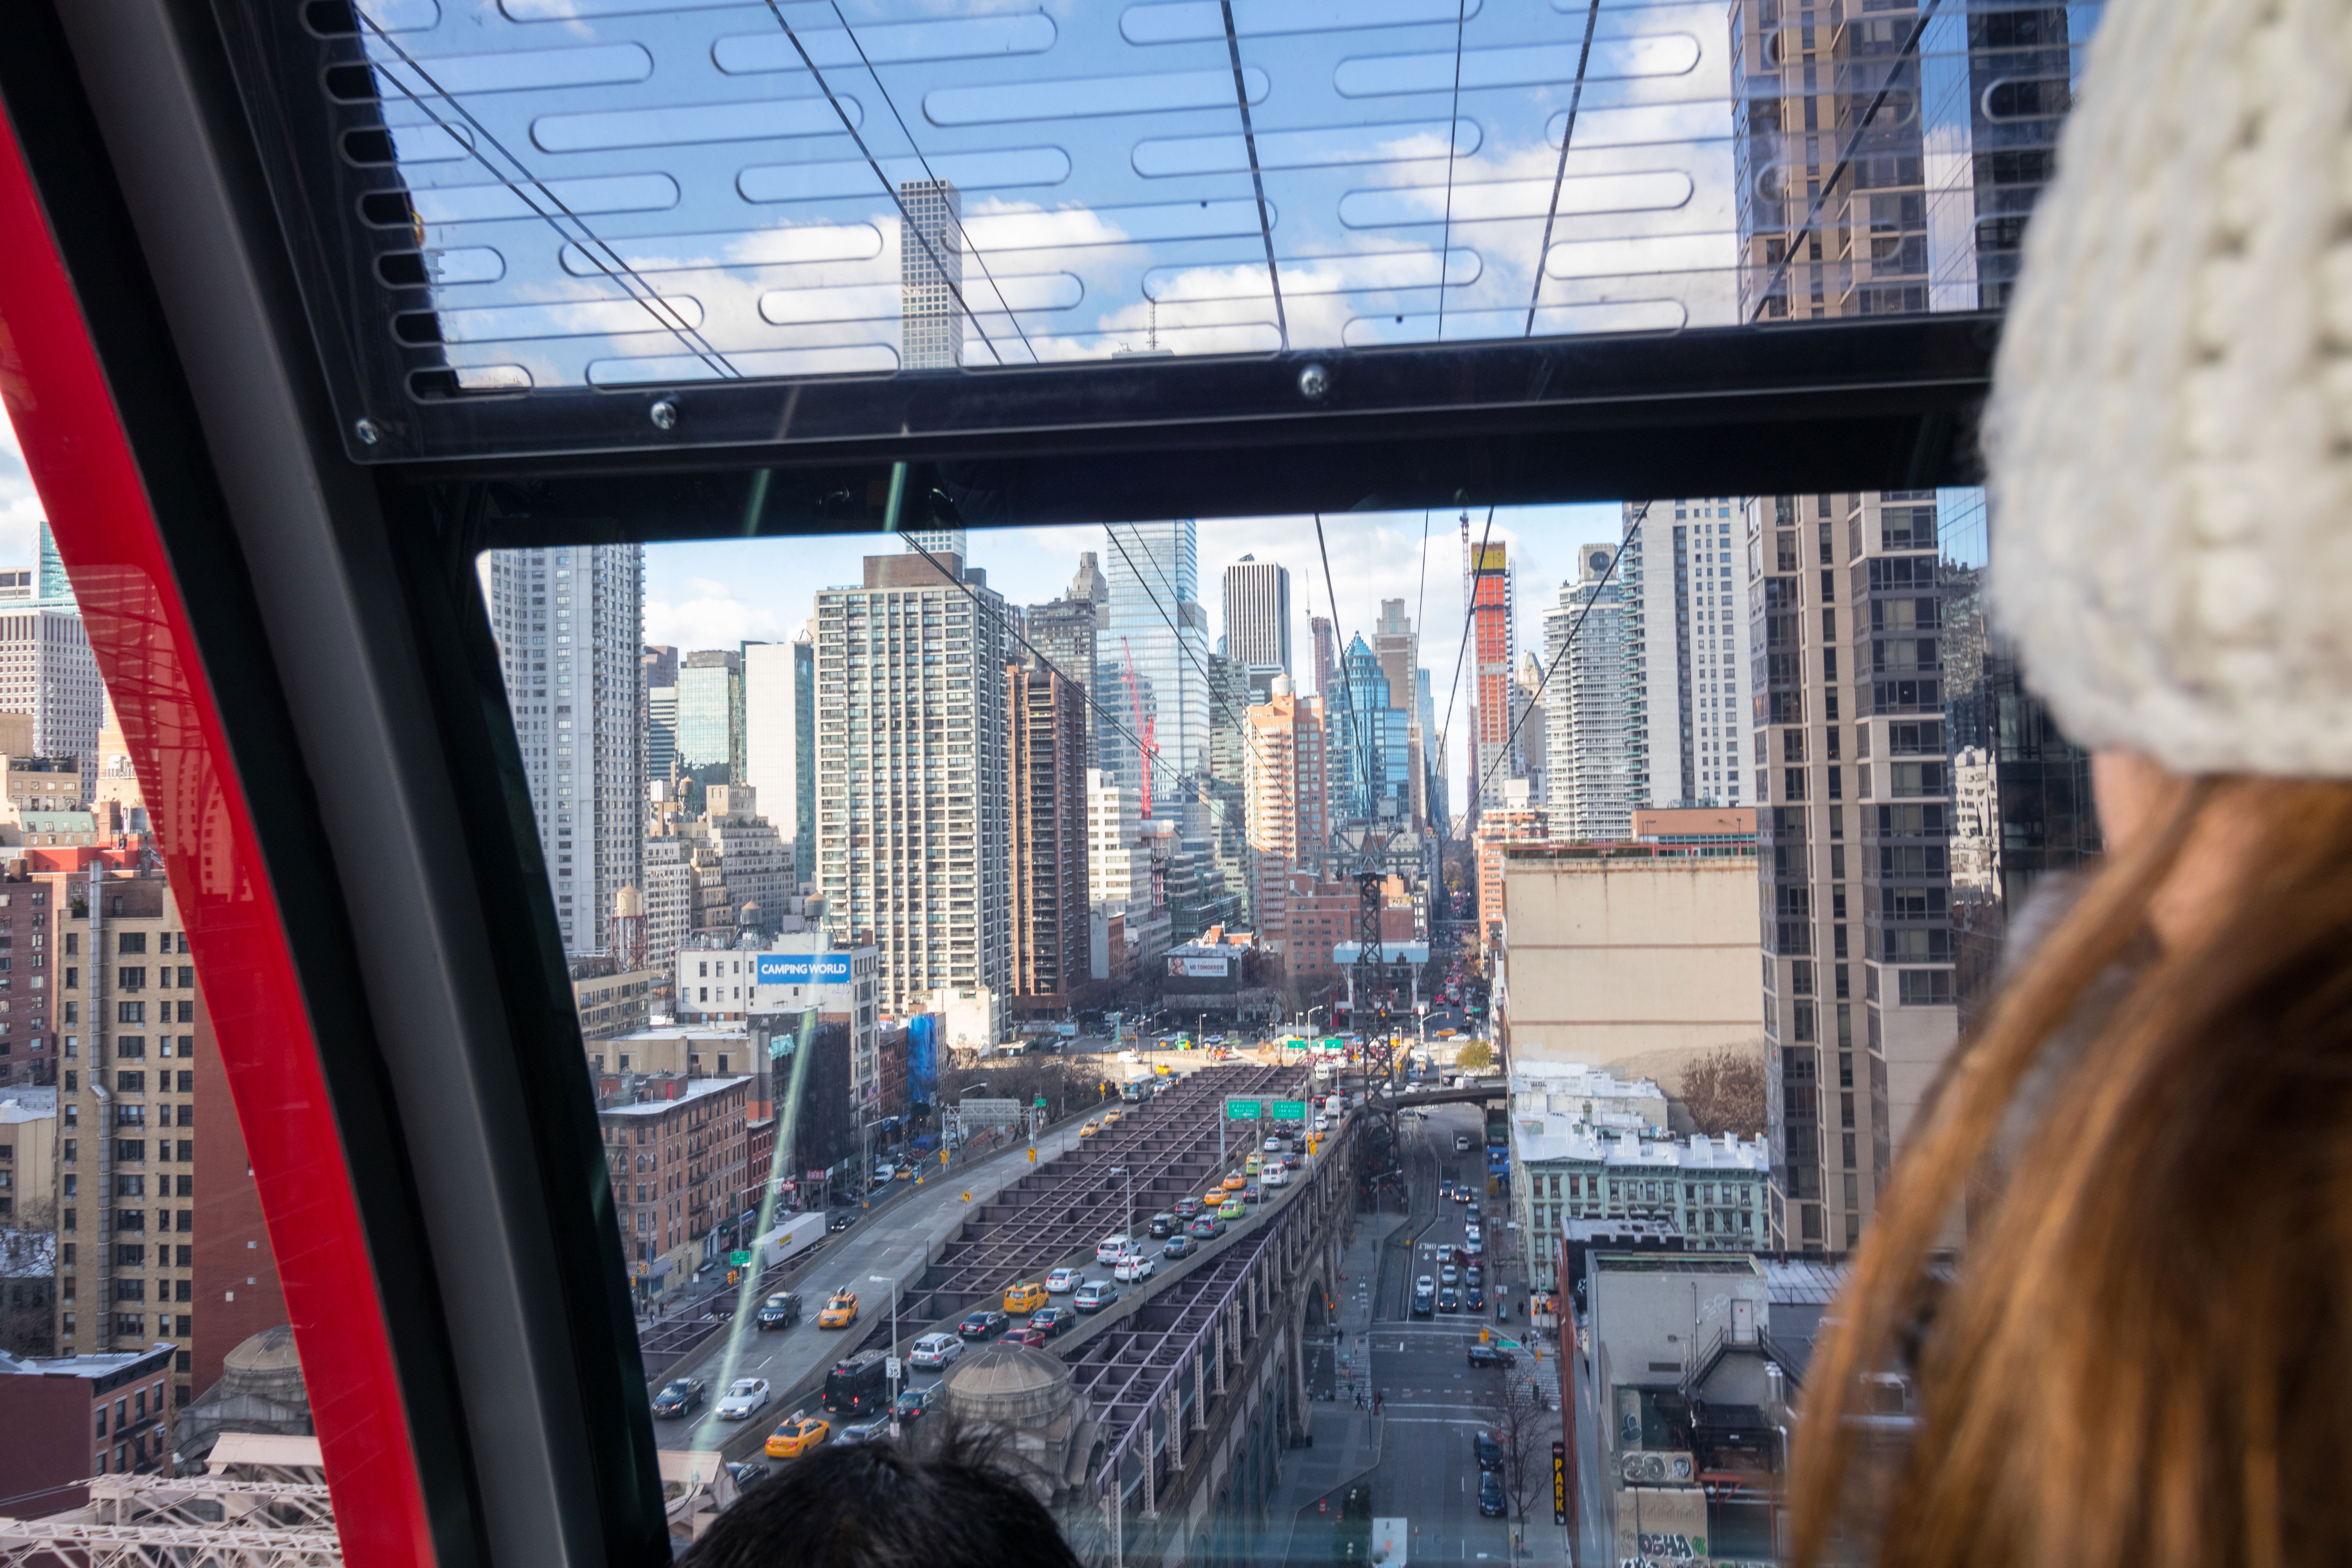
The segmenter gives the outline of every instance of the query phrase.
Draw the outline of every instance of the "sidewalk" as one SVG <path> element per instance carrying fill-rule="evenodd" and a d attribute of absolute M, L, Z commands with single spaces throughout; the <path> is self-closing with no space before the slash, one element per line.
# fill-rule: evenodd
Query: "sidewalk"
<path fill-rule="evenodd" d="M 1367 1411 L 1355 1407 L 1353 1391 L 1368 1360 L 1363 1340 L 1370 1328 L 1381 1240 L 1405 1219 L 1398 1215 L 1357 1215 L 1354 1239 L 1341 1253 L 1340 1280 L 1334 1282 L 1340 1337 L 1309 1347 L 1307 1425 L 1313 1439 L 1312 1447 L 1286 1452 L 1278 1468 L 1278 1487 L 1267 1504 L 1268 1531 L 1261 1561 L 1278 1564 L 1287 1560 L 1300 1512 L 1327 1499 L 1336 1518 L 1345 1484 L 1374 1468 L 1381 1458 L 1379 1426 Z"/>

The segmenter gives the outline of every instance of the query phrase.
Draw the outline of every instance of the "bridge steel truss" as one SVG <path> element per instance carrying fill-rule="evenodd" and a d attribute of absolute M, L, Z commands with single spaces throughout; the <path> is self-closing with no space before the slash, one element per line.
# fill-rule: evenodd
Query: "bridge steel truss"
<path fill-rule="evenodd" d="M 1142 1105 L 1127 1107 L 1121 1119 L 970 1209 L 961 1231 L 948 1241 L 899 1304 L 901 1322 L 940 1321 L 999 1299 L 1011 1283 L 1035 1279 L 1082 1248 L 1088 1253 L 1103 1237 L 1171 1207 L 1185 1194 L 1201 1194 L 1220 1172 L 1220 1127 L 1227 1098 L 1297 1098 L 1305 1093 L 1298 1067 L 1213 1067 L 1173 1080 Z M 1227 1140 L 1227 1163 L 1250 1152 L 1262 1122 L 1235 1123 L 1247 1131 Z M 880 1348 L 893 1332 L 887 1318 L 870 1330 L 859 1348 Z M 1127 1177 L 1108 1173 L 1121 1165 L 1134 1172 L 1131 1214 Z"/>
<path fill-rule="evenodd" d="M 1303 1424 L 1306 1406 L 1304 1330 L 1312 1307 L 1331 1308 L 1338 1275 L 1339 1230 L 1351 1221 L 1364 1114 L 1358 1111 L 1323 1143 L 1302 1190 L 1262 1230 L 1205 1268 L 1184 1275 L 1157 1290 L 1140 1310 L 1079 1346 L 1069 1359 L 1073 1380 L 1105 1436 L 1106 1447 L 1088 1481 L 1088 1513 L 1066 1521 L 1075 1548 L 1095 1563 L 1123 1568 L 1135 1530 L 1137 1556 L 1160 1560 L 1169 1543 L 1151 1539 L 1163 1516 L 1173 1521 L 1209 1471 L 1215 1437 L 1249 1412 L 1240 1403 L 1254 1380 L 1244 1374 L 1276 1331 L 1288 1331 L 1280 1376 L 1288 1388 L 1292 1421 Z"/>
<path fill-rule="evenodd" d="M 77 1484 L 89 1489 L 89 1505 L 68 1513 L 25 1521 L 0 1519 L 0 1568 L 339 1568 L 344 1558 L 324 1484 L 229 1479 L 218 1477 L 101 1476 Z"/>

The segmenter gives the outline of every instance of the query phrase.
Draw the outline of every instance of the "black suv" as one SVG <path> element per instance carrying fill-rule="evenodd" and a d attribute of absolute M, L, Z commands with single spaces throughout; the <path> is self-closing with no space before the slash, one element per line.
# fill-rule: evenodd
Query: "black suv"
<path fill-rule="evenodd" d="M 1469 1347 L 1467 1365 L 1472 1369 L 1508 1367 L 1513 1364 L 1513 1359 L 1508 1352 L 1492 1343 L 1475 1343 Z"/>
<path fill-rule="evenodd" d="M 797 1293 L 785 1292 L 769 1296 L 756 1313 L 756 1327 L 761 1331 L 787 1329 L 801 1321 L 803 1302 Z"/>
<path fill-rule="evenodd" d="M 1499 1471 L 1503 1468 L 1503 1450 L 1498 1441 L 1486 1432 L 1479 1431 L 1474 1436 L 1474 1451 L 1477 1469 L 1482 1472 Z"/>
<path fill-rule="evenodd" d="M 992 1338 L 1002 1331 L 1008 1321 L 1007 1314 L 999 1310 L 982 1308 L 969 1311 L 958 1325 L 958 1334 L 966 1341 L 985 1341 Z"/>

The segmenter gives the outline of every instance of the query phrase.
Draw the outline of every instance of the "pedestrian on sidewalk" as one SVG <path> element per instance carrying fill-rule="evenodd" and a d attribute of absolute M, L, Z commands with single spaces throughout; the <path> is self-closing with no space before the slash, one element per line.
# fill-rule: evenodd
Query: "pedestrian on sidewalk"
<path fill-rule="evenodd" d="M 1376 1416 L 1380 1415 L 1382 1412 L 1384 1395 L 1378 1392 L 1373 1394 L 1371 1409 L 1372 1414 Z"/>

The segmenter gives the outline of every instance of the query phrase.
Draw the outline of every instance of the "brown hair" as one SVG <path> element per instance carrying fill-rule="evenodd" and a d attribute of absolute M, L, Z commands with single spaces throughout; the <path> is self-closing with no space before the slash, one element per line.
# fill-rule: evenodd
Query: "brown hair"
<path fill-rule="evenodd" d="M 1794 1557 L 1801 1568 L 1851 1552 L 1907 1568 L 2046 1563 L 2081 1568 L 2283 1563 L 2348 1555 L 2352 1529 L 2335 1501 L 2352 1438 L 2352 784 L 2230 779 L 2178 784 L 2144 841 L 2114 858 L 1948 1067 L 1890 1184 L 1811 1378 L 1793 1464 Z M 2255 826 L 2229 907 L 2177 950 L 2140 953 L 2151 899 L 2188 842 L 2221 818 Z M 1917 1425 L 1906 1449 L 1868 1463 L 1856 1417 L 1861 1383 L 1908 1353 L 1918 1387 Z M 1948 1289 L 1927 1283 L 1929 1255 L 1967 1190 L 1969 1240 Z M 2137 955 L 2125 995 L 2100 1018 L 2083 1017 L 2085 994 Z M 2033 1117 L 2014 1163 L 1991 1171 L 1987 1157 L 2020 1112 Z"/>

